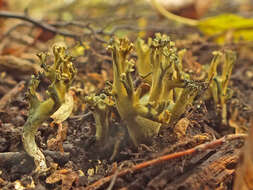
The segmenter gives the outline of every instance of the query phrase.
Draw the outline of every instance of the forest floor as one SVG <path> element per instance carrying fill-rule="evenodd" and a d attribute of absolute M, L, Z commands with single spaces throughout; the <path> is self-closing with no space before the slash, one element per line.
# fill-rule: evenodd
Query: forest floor
<path fill-rule="evenodd" d="M 57 126 L 50 126 L 50 121 L 44 123 L 40 127 L 36 136 L 36 142 L 45 155 L 50 170 L 45 175 L 39 175 L 33 172 L 35 167 L 32 159 L 25 153 L 22 143 L 22 130 L 28 115 L 28 103 L 25 97 L 28 83 L 32 74 L 39 71 L 38 60 L 35 53 L 49 50 L 52 44 L 57 43 L 62 40 L 64 35 L 60 36 L 44 28 L 21 19 L 1 19 L 0 27 L 4 28 L 0 44 L 0 188 L 5 189 L 86 189 L 147 189 L 186 190 L 215 189 L 219 190 L 232 189 L 237 164 L 240 158 L 241 149 L 245 140 L 245 136 L 235 132 L 247 132 L 253 107 L 253 44 L 244 41 L 236 43 L 229 41 L 225 44 L 219 45 L 210 38 L 203 35 L 195 28 L 172 23 L 159 17 L 156 12 L 147 7 L 143 9 L 137 6 L 132 10 L 129 4 L 100 8 L 98 14 L 96 8 L 92 7 L 84 14 L 86 19 L 82 23 L 70 24 L 63 27 L 64 23 L 56 20 L 43 21 L 58 31 L 70 31 L 76 34 L 84 33 L 80 40 L 83 45 L 78 44 L 75 37 L 64 36 L 64 41 L 70 48 L 70 53 L 78 54 L 73 62 L 79 71 L 73 86 L 80 88 L 75 98 L 75 106 L 73 114 L 62 124 L 67 131 L 67 135 L 63 142 L 64 153 L 59 152 L 58 147 L 48 146 L 48 140 L 54 138 L 57 134 Z M 227 101 L 228 125 L 222 125 L 220 115 L 212 99 L 206 100 L 199 99 L 199 104 L 188 109 L 176 125 L 186 125 L 186 133 L 179 138 L 173 133 L 172 128 L 162 128 L 158 136 L 153 139 L 150 145 L 141 144 L 137 147 L 133 146 L 125 128 L 116 117 L 113 126 L 121 129 L 114 130 L 111 137 L 105 145 L 98 146 L 95 142 L 95 125 L 93 116 L 83 101 L 85 95 L 103 90 L 106 80 L 112 81 L 113 76 L 111 55 L 106 49 L 106 45 L 112 35 L 127 36 L 134 42 L 137 35 L 152 36 L 157 32 L 164 33 L 170 36 L 175 42 L 177 48 L 187 50 L 183 60 L 185 69 L 196 74 L 202 66 L 211 63 L 213 51 L 228 49 L 234 50 L 238 56 L 229 83 L 229 87 L 233 92 L 232 97 Z M 40 87 L 41 92 L 48 85 L 45 80 Z M 114 146 L 118 143 L 117 153 L 113 154 Z M 97 13 L 97 17 L 91 16 Z M 78 53 L 81 48 L 82 54 Z"/>

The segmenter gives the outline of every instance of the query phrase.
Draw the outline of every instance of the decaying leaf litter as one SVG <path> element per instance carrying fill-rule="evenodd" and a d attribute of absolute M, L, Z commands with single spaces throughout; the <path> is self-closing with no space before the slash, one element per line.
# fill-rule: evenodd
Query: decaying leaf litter
<path fill-rule="evenodd" d="M 0 160 L 1 171 L 0 184 L 2 189 L 108 189 L 232 189 L 235 171 L 250 123 L 252 104 L 252 46 L 250 42 L 252 32 L 249 19 L 232 15 L 229 19 L 235 19 L 233 28 L 220 28 L 219 24 L 223 22 L 224 16 L 220 20 L 209 22 L 207 18 L 202 24 L 206 22 L 211 26 L 216 25 L 217 29 L 205 31 L 200 28 L 186 25 L 164 19 L 147 4 L 142 1 L 124 1 L 115 4 L 101 3 L 83 3 L 78 2 L 63 7 L 55 4 L 46 17 L 42 11 L 38 13 L 32 11 L 27 16 L 13 5 L 6 3 L 5 11 L 0 12 L 0 16 L 5 17 L 1 22 L 2 32 L 0 66 L 1 75 L 0 86 L 0 123 L 1 127 Z M 51 87 L 53 83 L 50 74 L 39 75 L 46 66 L 40 67 L 39 60 L 35 55 L 41 52 L 51 53 L 46 64 L 52 65 L 55 60 L 52 55 L 57 47 L 67 48 L 65 53 L 74 57 L 65 57 L 66 62 L 72 62 L 77 72 L 70 89 L 69 99 L 62 108 L 68 110 L 47 118 L 40 125 L 35 137 L 36 143 L 45 157 L 46 162 L 42 172 L 38 172 L 34 164 L 34 160 L 25 153 L 22 142 L 23 127 L 29 118 L 29 111 L 27 95 L 32 74 L 38 74 L 40 83 L 36 95 L 40 101 L 46 101 L 49 96 L 55 97 Z M 198 84 L 200 88 L 191 101 L 184 106 L 175 119 L 171 119 L 174 115 L 172 111 L 181 95 L 180 88 L 184 89 L 191 84 Z M 148 62 L 151 53 L 154 57 L 152 62 L 161 64 L 156 72 L 165 71 L 166 78 L 171 77 L 172 84 L 180 87 L 163 94 L 162 89 L 168 88 L 160 74 L 160 78 L 153 77 L 155 72 L 145 66 L 141 68 L 139 63 Z M 121 57 L 118 61 L 110 53 L 120 51 L 120 44 L 131 45 L 131 41 L 134 47 L 129 48 L 126 69 L 118 70 L 120 76 L 115 76 L 116 65 L 124 64 Z M 127 91 L 128 97 L 136 97 L 126 105 L 134 104 L 137 100 L 143 108 L 133 109 L 134 116 L 126 115 L 124 104 L 126 98 L 118 93 Z M 157 126 L 155 132 L 141 132 L 130 127 L 141 128 L 146 125 Z M 171 56 L 169 60 L 175 60 L 179 66 L 169 63 L 170 67 L 166 67 L 163 56 Z M 219 15 L 223 13 L 215 10 L 210 10 L 210 21 L 213 15 Z M 8 12 L 15 15 L 16 20 L 8 19 Z M 31 4 L 31 10 L 37 10 L 40 5 Z M 154 86 L 161 78 L 162 86 Z M 61 72 L 65 82 L 68 76 Z M 23 22 L 30 17 L 33 22 Z M 62 67 L 61 71 L 72 73 Z M 86 11 L 79 11 L 82 5 Z M 235 23 L 239 18 L 240 24 Z M 129 42 L 125 41 L 127 35 Z M 40 17 L 45 18 L 41 22 Z"/>

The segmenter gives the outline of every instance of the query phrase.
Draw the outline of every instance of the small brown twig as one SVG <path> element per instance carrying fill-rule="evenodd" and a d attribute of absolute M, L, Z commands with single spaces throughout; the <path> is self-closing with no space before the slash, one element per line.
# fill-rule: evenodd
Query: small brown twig
<path fill-rule="evenodd" d="M 12 98 L 18 94 L 18 93 L 22 91 L 24 87 L 25 81 L 22 81 L 20 82 L 11 90 L 0 99 L 0 110 L 4 109 L 6 105 L 10 102 L 11 102 Z"/>
<path fill-rule="evenodd" d="M 45 23 L 42 22 L 31 18 L 23 14 L 18 13 L 14 13 L 7 11 L 0 11 L 0 17 L 8 18 L 17 19 L 23 20 L 31 23 L 36 26 L 53 33 L 55 34 L 59 34 L 64 36 L 76 39 L 79 39 L 80 37 L 80 36 L 76 34 L 70 33 L 66 31 L 59 30 L 52 25 Z"/>
<path fill-rule="evenodd" d="M 146 161 L 136 165 L 130 168 L 125 169 L 121 171 L 117 174 L 117 177 L 121 177 L 129 173 L 132 173 L 144 168 L 155 165 L 160 164 L 165 161 L 167 161 L 185 156 L 190 155 L 208 150 L 209 149 L 213 149 L 223 144 L 232 140 L 243 138 L 247 137 L 247 134 L 230 134 L 232 135 L 228 135 L 221 138 L 208 143 L 205 143 L 197 146 L 193 148 L 187 149 L 187 150 L 161 156 L 152 160 Z M 85 190 L 95 190 L 99 188 L 109 182 L 113 179 L 115 175 L 113 173 L 112 175 L 105 177 L 86 187 Z"/>
<path fill-rule="evenodd" d="M 89 23 L 85 23 L 78 21 L 68 21 L 66 22 L 62 21 L 59 21 L 51 23 L 52 26 L 57 27 L 62 27 L 75 26 L 81 28 L 85 28 L 89 25 L 91 24 Z"/>

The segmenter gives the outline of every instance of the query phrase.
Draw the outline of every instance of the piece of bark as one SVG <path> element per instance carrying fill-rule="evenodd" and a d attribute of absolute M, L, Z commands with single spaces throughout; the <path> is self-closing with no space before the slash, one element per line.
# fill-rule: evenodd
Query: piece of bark
<path fill-rule="evenodd" d="M 252 121 L 251 127 L 249 131 L 249 135 L 244 147 L 242 156 L 236 172 L 236 177 L 233 190 L 252 190 L 253 188 L 253 144 L 252 140 L 253 136 L 253 123 Z"/>
<path fill-rule="evenodd" d="M 122 188 L 131 189 L 149 189 L 156 190 L 160 189 L 173 190 L 203 190 L 201 189 L 210 190 L 227 189 L 232 186 L 232 183 L 235 170 L 236 163 L 238 162 L 240 153 L 240 149 L 244 141 L 241 139 L 237 139 L 216 148 L 215 149 L 197 153 L 195 155 L 183 157 L 181 159 L 171 160 L 162 164 L 150 167 L 137 173 L 133 173 L 122 177 L 118 177 L 113 188 L 118 189 Z"/>
<path fill-rule="evenodd" d="M 232 181 L 233 175 L 235 170 L 235 166 L 238 161 L 240 151 L 238 149 L 235 153 L 231 154 L 223 155 L 223 157 L 221 152 L 216 155 L 215 154 L 208 159 L 202 164 L 194 168 L 188 168 L 188 171 L 187 171 L 181 176 L 176 179 L 171 183 L 166 185 L 166 190 L 182 189 L 195 190 L 205 189 L 206 190 L 212 190 L 217 189 L 222 185 L 226 184 L 227 187 Z"/>

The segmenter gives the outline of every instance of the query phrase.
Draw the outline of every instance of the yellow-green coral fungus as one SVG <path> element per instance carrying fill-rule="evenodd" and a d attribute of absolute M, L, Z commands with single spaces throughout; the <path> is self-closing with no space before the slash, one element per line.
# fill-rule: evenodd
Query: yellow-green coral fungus
<path fill-rule="evenodd" d="M 50 117 L 53 113 L 59 109 L 61 105 L 65 102 L 65 96 L 73 80 L 76 71 L 71 61 L 70 62 L 71 56 L 66 55 L 64 47 L 53 46 L 53 51 L 55 59 L 53 65 L 47 65 L 46 62 L 47 54 L 39 54 L 38 57 L 40 58 L 43 71 L 36 76 L 32 76 L 28 89 L 27 97 L 29 102 L 29 113 L 28 118 L 24 126 L 23 135 L 22 139 L 24 147 L 26 151 L 34 160 L 36 167 L 36 172 L 42 172 L 47 169 L 45 157 L 36 144 L 35 140 L 35 136 L 39 126 L 41 124 Z M 48 98 L 42 102 L 36 95 L 36 91 L 40 82 L 41 77 L 47 78 L 51 83 L 48 88 L 47 92 Z"/>
<path fill-rule="evenodd" d="M 102 144 L 106 141 L 108 137 L 109 127 L 109 121 L 110 109 L 113 105 L 113 103 L 109 98 L 109 97 L 104 94 L 101 94 L 97 96 L 93 95 L 87 96 L 85 98 L 86 104 L 87 102 L 91 109 L 92 110 L 96 125 L 96 140 L 101 144 Z"/>
<path fill-rule="evenodd" d="M 108 47 L 112 54 L 113 62 L 113 83 L 107 97 L 115 103 L 110 106 L 115 106 L 116 110 L 119 114 L 120 118 L 127 127 L 130 138 L 136 146 L 141 143 L 146 143 L 150 141 L 151 137 L 157 135 L 162 125 L 168 127 L 172 127 L 175 122 L 184 114 L 188 106 L 192 104 L 197 95 L 204 92 L 209 84 L 211 93 L 215 100 L 216 104 L 221 104 L 222 108 L 222 117 L 226 119 L 226 101 L 228 94 L 227 87 L 235 57 L 233 52 L 226 51 L 225 62 L 223 66 L 221 76 L 217 76 L 217 68 L 220 58 L 220 53 L 216 53 L 207 74 L 207 80 L 201 82 L 193 80 L 190 74 L 184 72 L 182 65 L 182 57 L 185 50 L 178 52 L 173 41 L 166 35 L 162 35 L 158 33 L 154 39 L 149 39 L 147 44 L 142 39 L 137 39 L 135 45 L 137 56 L 137 61 L 129 59 L 133 50 L 134 52 L 134 45 L 126 38 L 113 38 Z M 110 116 L 108 114 L 108 104 L 98 96 L 90 96 L 86 98 L 88 103 L 93 106 L 93 111 L 96 123 L 96 137 L 98 141 L 106 137 L 108 132 Z M 134 82 L 133 75 L 135 65 L 141 81 L 137 86 Z"/>
<path fill-rule="evenodd" d="M 216 107 L 219 106 L 221 107 L 221 113 L 222 123 L 223 125 L 227 125 L 227 109 L 226 102 L 231 95 L 231 94 L 228 88 L 228 83 L 230 79 L 233 67 L 235 63 L 236 57 L 236 56 L 235 52 L 228 50 L 227 49 L 224 53 L 220 52 L 214 52 L 214 57 L 209 68 L 208 75 L 208 79 L 210 82 L 210 91 L 214 101 Z M 222 59 L 223 60 L 223 64 L 221 66 L 221 73 L 219 74 L 217 70 L 219 65 L 222 63 Z"/>
<path fill-rule="evenodd" d="M 121 118 L 126 124 L 130 136 L 135 145 L 149 141 L 152 136 L 157 135 L 162 124 L 168 124 L 173 122 L 178 119 L 184 112 L 187 105 L 191 104 L 195 96 L 200 88 L 197 83 L 187 79 L 187 75 L 182 70 L 181 63 L 174 44 L 167 35 L 156 34 L 155 40 L 149 41 L 149 46 L 140 40 L 136 43 L 138 55 L 137 68 L 140 76 L 144 77 L 143 81 L 150 83 L 150 90 L 145 94 L 142 93 L 142 85 L 135 87 L 133 81 L 131 73 L 134 71 L 134 61 L 128 59 L 129 55 L 133 48 L 133 44 L 126 38 L 120 39 L 113 39 L 109 47 L 112 52 L 114 78 L 112 88 L 112 94 L 115 100 L 116 106 Z M 150 79 L 146 80 L 144 75 L 147 75 L 150 74 Z"/>
<path fill-rule="evenodd" d="M 133 71 L 134 63 L 132 60 L 128 60 L 129 54 L 133 47 L 133 44 L 129 42 L 129 40 L 125 38 L 121 39 L 114 39 L 109 47 L 112 52 L 113 62 L 113 70 L 114 78 L 112 88 L 112 94 L 115 98 L 116 106 L 122 120 L 126 123 L 128 130 L 129 134 L 135 145 L 147 141 L 148 138 L 154 135 L 158 134 L 161 124 L 159 122 L 152 120 L 147 117 L 152 111 L 147 107 L 140 103 L 141 88 L 138 88 L 135 90 L 131 73 Z"/>

